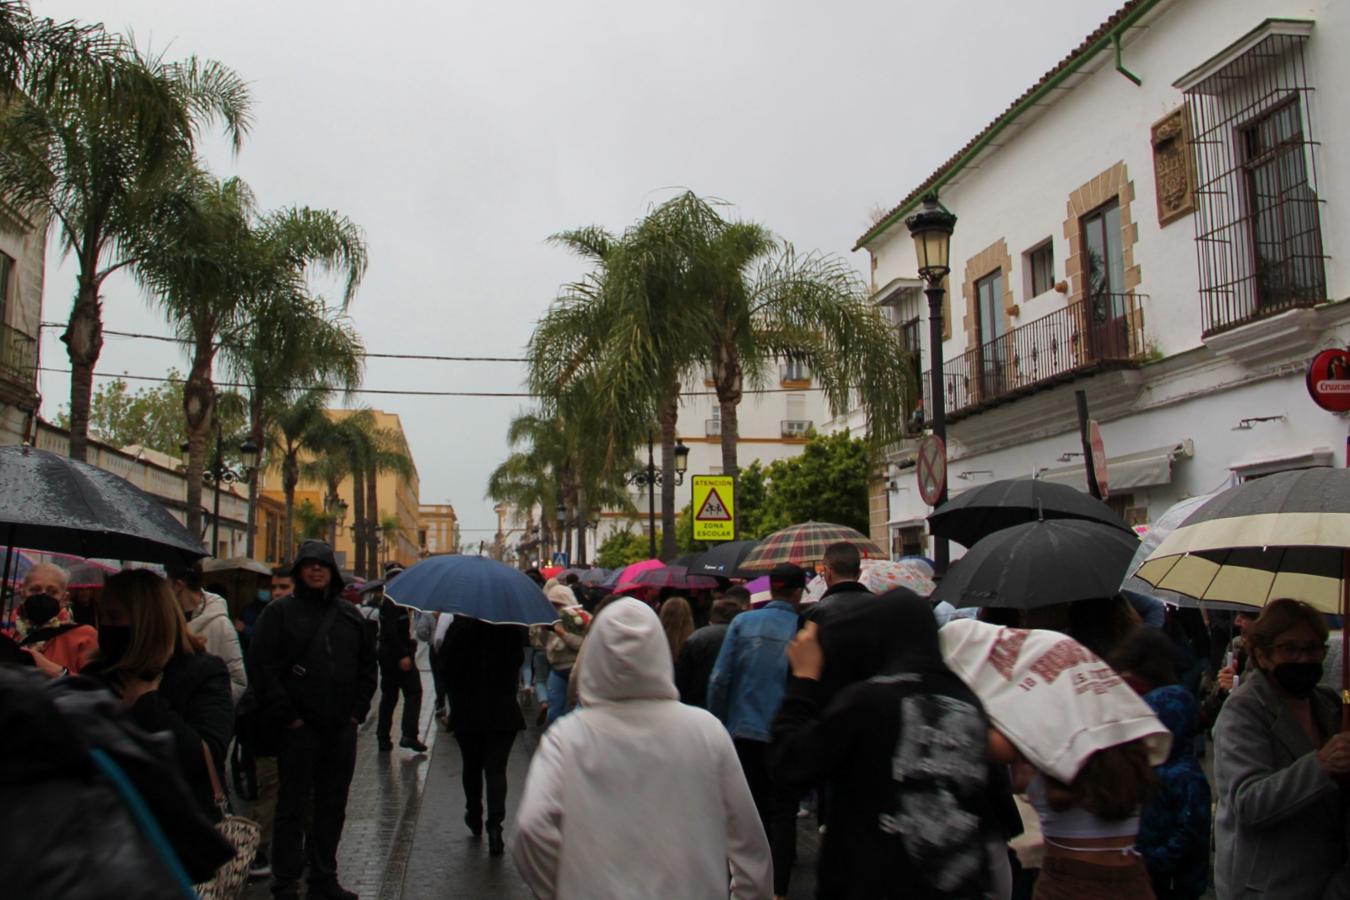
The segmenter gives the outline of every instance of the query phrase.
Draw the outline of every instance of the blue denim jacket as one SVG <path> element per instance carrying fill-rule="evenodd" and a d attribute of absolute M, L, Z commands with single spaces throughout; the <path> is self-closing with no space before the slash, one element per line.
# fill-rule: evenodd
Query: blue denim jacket
<path fill-rule="evenodd" d="M 762 608 L 740 614 L 732 620 L 711 675 L 708 691 L 708 709 L 724 723 L 733 737 L 768 742 L 770 738 L 770 727 L 785 693 L 789 667 L 785 650 L 798 628 L 798 614 L 787 601 L 774 600 Z"/>

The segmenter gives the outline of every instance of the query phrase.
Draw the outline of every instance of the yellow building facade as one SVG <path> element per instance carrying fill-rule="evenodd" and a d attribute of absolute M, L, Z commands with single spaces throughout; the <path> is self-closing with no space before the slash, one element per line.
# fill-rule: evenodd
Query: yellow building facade
<path fill-rule="evenodd" d="M 419 541 L 423 556 L 459 552 L 459 530 L 457 518 L 453 505 L 447 504 L 422 504 L 419 509 L 420 524 Z"/>
<path fill-rule="evenodd" d="M 419 480 L 414 457 L 407 441 L 398 415 L 378 410 L 371 410 L 377 428 L 393 434 L 412 464 L 412 470 L 408 477 L 390 472 L 379 472 L 376 481 L 377 509 L 366 513 L 366 520 L 381 536 L 378 563 L 396 561 L 406 566 L 411 565 L 420 558 Z M 339 484 L 337 490 L 339 517 L 334 548 L 342 568 L 351 570 L 356 559 L 354 534 L 360 523 L 356 522 L 352 477 L 346 476 Z M 318 510 L 323 510 L 328 501 L 326 484 L 301 478 L 295 497 L 297 509 L 307 500 Z M 280 470 L 270 465 L 265 471 L 262 487 L 262 495 L 284 503 Z M 353 410 L 329 409 L 328 415 L 338 421 L 351 414 Z M 395 519 L 398 527 L 385 530 L 382 525 L 393 524 Z M 297 519 L 296 534 L 300 534 L 300 524 Z M 302 463 L 311 457 L 302 454 Z"/>

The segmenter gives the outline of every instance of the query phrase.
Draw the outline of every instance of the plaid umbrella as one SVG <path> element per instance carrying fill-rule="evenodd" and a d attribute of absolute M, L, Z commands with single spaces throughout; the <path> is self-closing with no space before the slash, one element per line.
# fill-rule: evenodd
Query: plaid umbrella
<path fill-rule="evenodd" d="M 888 556 L 881 548 L 856 529 L 830 523 L 808 522 L 789 527 L 768 536 L 741 562 L 740 570 L 749 573 L 766 573 L 779 563 L 789 562 L 806 567 L 812 567 L 823 558 L 826 548 L 836 542 L 844 541 L 854 544 L 864 558 L 884 559 Z"/>

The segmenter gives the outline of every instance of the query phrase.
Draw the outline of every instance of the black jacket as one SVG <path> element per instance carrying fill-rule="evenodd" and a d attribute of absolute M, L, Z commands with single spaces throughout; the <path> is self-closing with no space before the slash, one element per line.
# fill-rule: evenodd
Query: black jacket
<path fill-rule="evenodd" d="M 524 629 L 517 626 L 488 624 L 478 620 L 456 616 L 448 630 L 436 659 L 448 695 L 450 707 L 450 730 L 459 733 L 518 731 L 525 727 L 516 695 L 518 680 L 526 639 Z"/>
<path fill-rule="evenodd" d="M 322 598 L 301 586 L 292 596 L 270 602 L 258 619 L 246 661 L 249 680 L 257 699 L 260 724 L 263 731 L 276 731 L 298 718 L 318 730 L 335 730 L 350 720 L 363 721 L 368 713 L 378 679 L 375 639 L 365 620 L 352 605 L 334 594 Z M 324 642 L 313 641 L 326 610 L 332 608 L 335 616 Z"/>
<path fill-rule="evenodd" d="M 228 671 L 222 659 L 205 653 L 193 654 L 178 653 L 166 664 L 158 690 L 144 694 L 131 709 L 131 718 L 146 732 L 165 732 L 172 736 L 180 772 L 197 801 L 201 811 L 214 821 L 219 817 L 202 749 L 203 741 L 209 747 L 218 773 L 222 772 L 227 748 L 233 732 L 234 712 Z M 94 661 L 85 667 L 82 674 L 112 686 L 101 661 Z"/>
<path fill-rule="evenodd" d="M 827 670 L 832 667 L 850 682 L 831 700 L 827 684 L 793 678 L 772 727 L 770 776 L 803 789 L 824 780 L 831 792 L 818 868 L 818 898 L 984 898 L 989 877 L 981 833 L 987 813 L 986 718 L 978 699 L 942 662 L 934 619 L 927 602 L 908 591 L 893 591 L 876 603 L 854 604 L 831 615 L 819 632 Z"/>
<path fill-rule="evenodd" d="M 817 603 L 805 606 L 802 611 L 804 619 L 821 623 L 835 611 L 863 599 L 869 599 L 875 596 L 859 582 L 853 581 L 838 582 L 827 589 Z"/>
<path fill-rule="evenodd" d="M 675 667 L 674 677 L 681 701 L 689 705 L 706 708 L 706 703 L 708 683 L 729 626 L 725 624 L 710 624 L 695 631 L 682 646 Z"/>
<path fill-rule="evenodd" d="M 409 609 L 395 603 L 387 597 L 382 599 L 379 615 L 379 637 L 378 656 L 381 667 L 395 667 L 401 659 L 414 656 L 416 651 L 416 643 L 411 631 L 411 614 Z"/>

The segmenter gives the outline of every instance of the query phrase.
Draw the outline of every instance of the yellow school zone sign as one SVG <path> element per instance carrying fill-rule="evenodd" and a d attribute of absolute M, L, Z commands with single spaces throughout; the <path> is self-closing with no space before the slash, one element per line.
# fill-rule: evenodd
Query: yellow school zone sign
<path fill-rule="evenodd" d="M 734 479 L 730 476 L 696 475 L 693 479 L 693 540 L 711 542 L 729 541 L 734 539 Z"/>

